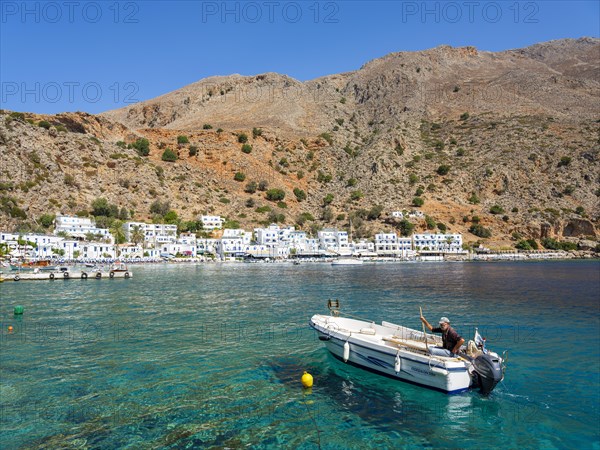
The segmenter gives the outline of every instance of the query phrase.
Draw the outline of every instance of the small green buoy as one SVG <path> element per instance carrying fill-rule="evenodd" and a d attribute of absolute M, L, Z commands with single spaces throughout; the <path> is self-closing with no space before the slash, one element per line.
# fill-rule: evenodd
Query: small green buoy
<path fill-rule="evenodd" d="M 17 315 L 22 315 L 24 312 L 24 307 L 21 305 L 16 305 L 14 308 L 14 314 Z"/>

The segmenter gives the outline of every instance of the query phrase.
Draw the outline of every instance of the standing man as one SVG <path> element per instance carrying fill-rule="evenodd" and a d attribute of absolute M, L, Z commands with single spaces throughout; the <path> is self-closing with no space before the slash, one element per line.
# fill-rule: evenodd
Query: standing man
<path fill-rule="evenodd" d="M 448 356 L 454 356 L 451 354 L 457 354 L 465 341 L 450 325 L 450 320 L 446 317 L 442 317 L 439 322 L 439 327 L 433 328 L 424 317 L 422 314 L 420 319 L 430 331 L 442 334 L 443 348 L 448 351 L 448 353 L 444 352 Z"/>

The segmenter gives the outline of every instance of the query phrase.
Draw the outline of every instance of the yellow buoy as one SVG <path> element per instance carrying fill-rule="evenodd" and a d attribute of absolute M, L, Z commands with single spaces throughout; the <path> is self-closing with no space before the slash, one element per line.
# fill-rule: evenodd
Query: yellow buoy
<path fill-rule="evenodd" d="M 308 388 L 312 387 L 313 383 L 313 379 L 312 375 L 305 371 L 303 375 L 302 376 L 301 381 L 304 388 Z"/>
<path fill-rule="evenodd" d="M 8 326 L 8 333 L 11 334 L 12 334 L 14 329 L 13 330 L 13 326 Z"/>

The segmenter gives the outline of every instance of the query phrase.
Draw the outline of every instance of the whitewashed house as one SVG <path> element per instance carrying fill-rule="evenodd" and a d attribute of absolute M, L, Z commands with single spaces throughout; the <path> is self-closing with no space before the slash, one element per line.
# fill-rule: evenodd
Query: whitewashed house
<path fill-rule="evenodd" d="M 117 253 L 116 246 L 112 244 L 108 244 L 99 242 L 86 242 L 64 241 L 69 244 L 65 246 L 65 258 L 93 259 L 112 258 L 117 258 Z M 71 256 L 67 256 L 69 252 Z M 77 253 L 77 257 L 73 256 Z"/>
<path fill-rule="evenodd" d="M 198 255 L 216 255 L 217 251 L 218 239 L 210 238 L 196 238 L 196 250 Z"/>
<path fill-rule="evenodd" d="M 141 244 L 136 245 L 130 243 L 126 244 L 122 244 L 118 246 L 118 250 L 119 258 L 142 258 L 144 254 L 144 250 Z"/>
<path fill-rule="evenodd" d="M 349 245 L 348 234 L 346 231 L 339 231 L 338 229 L 324 229 L 318 232 L 318 237 L 321 249 L 328 253 L 346 256 L 351 254 L 351 250 Z"/>
<path fill-rule="evenodd" d="M 274 247 L 279 243 L 280 232 L 280 228 L 276 224 L 272 224 L 267 228 L 257 228 L 254 230 L 255 240 L 257 244 L 262 245 Z"/>
<path fill-rule="evenodd" d="M 199 219 L 200 219 L 203 225 L 203 229 L 209 231 L 207 230 L 221 229 L 225 221 L 225 219 L 219 216 L 201 215 Z"/>
<path fill-rule="evenodd" d="M 142 231 L 144 235 L 144 248 L 158 247 L 164 244 L 175 243 L 177 239 L 177 225 L 171 224 L 149 224 L 141 222 L 126 222 L 123 226 L 124 233 L 127 240 L 130 241 L 135 227 L 139 227 Z"/>
<path fill-rule="evenodd" d="M 392 232 L 393 233 L 379 233 L 375 235 L 375 251 L 378 256 L 397 256 L 400 254 L 398 242 L 398 238 L 397 234 Z"/>
<path fill-rule="evenodd" d="M 35 258 L 49 258 L 59 255 L 55 254 L 64 238 L 52 235 L 34 234 L 21 234 L 0 232 L 0 243 L 8 244 L 9 252 L 12 256 L 19 257 L 29 256 Z M 19 239 L 29 242 L 35 245 L 27 245 L 23 246 L 18 244 Z"/>
<path fill-rule="evenodd" d="M 108 229 L 97 228 L 91 218 L 83 217 L 77 217 L 65 215 L 60 215 L 55 217 L 55 227 L 54 234 L 57 235 L 62 232 L 67 234 L 71 237 L 85 239 L 87 234 L 93 234 L 107 240 L 112 243 L 114 239 Z"/>
<path fill-rule="evenodd" d="M 441 234 L 425 233 L 423 234 L 413 234 L 413 248 L 418 251 L 430 251 L 448 253 L 462 253 L 462 234 Z"/>
<path fill-rule="evenodd" d="M 285 244 L 289 250 L 289 254 L 301 257 L 308 257 L 319 256 L 324 253 L 320 248 L 318 239 L 308 238 L 305 231 L 292 231 L 287 236 Z"/>
<path fill-rule="evenodd" d="M 366 239 L 360 239 L 359 241 L 355 241 L 350 244 L 351 251 L 352 255 L 359 256 L 367 256 L 371 257 L 377 255 L 375 251 L 375 243 Z"/>

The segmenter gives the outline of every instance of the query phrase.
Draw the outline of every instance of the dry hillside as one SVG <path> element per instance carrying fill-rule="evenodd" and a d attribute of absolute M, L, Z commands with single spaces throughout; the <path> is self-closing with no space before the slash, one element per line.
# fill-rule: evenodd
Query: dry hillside
<path fill-rule="evenodd" d="M 212 77 L 148 101 L 96 116 L 83 113 L 68 113 L 50 116 L 3 111 L 0 120 L 0 229 L 37 229 L 43 214 L 86 213 L 95 199 L 103 197 L 137 220 L 152 220 L 150 206 L 158 200 L 169 205 L 183 221 L 189 221 L 206 212 L 220 214 L 248 229 L 275 219 L 307 229 L 325 226 L 348 227 L 350 215 L 356 237 L 401 226 L 388 215 L 394 210 L 419 209 L 429 216 L 429 228 L 462 232 L 469 243 L 479 240 L 491 247 L 511 247 L 521 237 L 539 239 L 548 235 L 563 240 L 597 240 L 600 212 L 600 40 L 587 38 L 547 42 L 523 49 L 495 53 L 443 46 L 426 51 L 396 53 L 371 61 L 358 70 L 303 82 L 273 72 L 255 76 Z M 245 192 L 260 182 L 285 191 L 284 203 L 267 200 L 265 191 Z M 149 156 L 142 156 L 128 145 L 143 137 L 150 141 Z M 477 222 L 492 233 L 484 239 L 467 231 Z M 175 163 L 161 160 L 166 148 L 178 154 Z M 250 153 L 242 152 L 241 134 L 247 135 Z M 428 228 L 425 220 L 415 222 L 417 231 Z M 305 191 L 306 199 L 298 200 L 293 189 Z M 178 144 L 178 136 L 187 136 L 189 143 Z M 46 128 L 37 125 L 47 120 Z"/>

